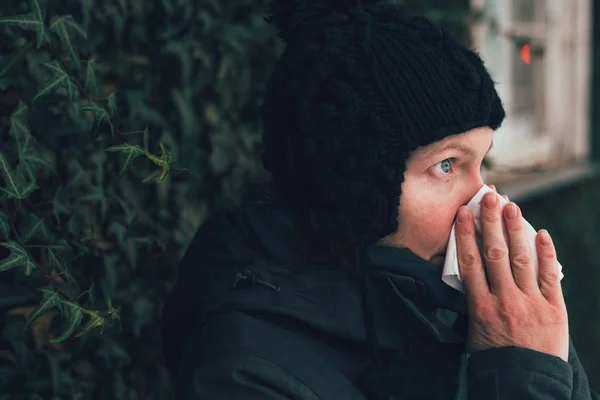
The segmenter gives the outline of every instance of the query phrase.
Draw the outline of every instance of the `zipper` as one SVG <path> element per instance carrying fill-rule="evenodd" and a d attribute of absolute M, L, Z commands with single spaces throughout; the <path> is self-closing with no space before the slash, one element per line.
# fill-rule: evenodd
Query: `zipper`
<path fill-rule="evenodd" d="M 234 280 L 232 284 L 232 289 L 237 289 L 248 288 L 256 284 L 267 288 L 277 293 L 281 290 L 281 286 L 272 284 L 261 279 L 258 276 L 248 269 L 244 269 L 244 271 L 237 273 Z"/>

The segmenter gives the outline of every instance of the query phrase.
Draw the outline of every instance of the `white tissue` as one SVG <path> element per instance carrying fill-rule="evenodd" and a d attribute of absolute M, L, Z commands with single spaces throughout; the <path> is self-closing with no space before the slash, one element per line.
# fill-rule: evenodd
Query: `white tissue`
<path fill-rule="evenodd" d="M 452 228 L 446 253 L 442 276 L 442 280 L 450 286 L 464 293 L 465 291 L 460 274 L 457 256 L 457 251 L 455 231 L 455 223 Z M 485 193 L 491 192 L 496 193 L 485 184 L 469 202 L 467 206 L 472 212 L 477 234 L 477 241 L 481 254 L 482 248 L 481 225 L 480 217 L 481 202 Z M 539 270 L 535 242 L 536 231 L 526 220 L 524 223 L 530 247 L 533 253 L 533 266 L 537 275 Z M 501 207 L 509 203 L 501 196 L 497 194 Z M 560 279 L 562 280 L 564 276 L 561 264 L 557 261 L 557 267 L 560 273 Z M 505 238 L 507 241 L 507 233 L 504 231 Z"/>

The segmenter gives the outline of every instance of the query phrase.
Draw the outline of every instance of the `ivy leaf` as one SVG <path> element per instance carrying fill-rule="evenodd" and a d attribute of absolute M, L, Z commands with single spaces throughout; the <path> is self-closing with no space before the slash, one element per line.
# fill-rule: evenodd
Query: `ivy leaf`
<path fill-rule="evenodd" d="M 48 153 L 45 155 L 36 151 L 35 153 L 24 154 L 18 167 L 19 168 L 25 169 L 28 177 L 33 180 L 35 179 L 35 175 L 34 171 L 37 171 L 38 169 L 49 170 L 55 172 L 54 166 L 52 162 L 49 157 L 44 157 L 49 155 Z"/>
<path fill-rule="evenodd" d="M 108 107 L 110 114 L 111 117 L 115 117 L 114 116 L 116 112 L 116 95 L 113 91 L 108 97 Z"/>
<path fill-rule="evenodd" d="M 25 172 L 21 169 L 15 172 L 9 165 L 8 161 L 4 155 L 0 152 L 0 171 L 4 176 L 7 187 L 0 187 L 0 192 L 5 193 L 9 198 L 23 199 L 27 198 L 32 193 L 39 188 L 34 180 L 28 180 L 24 174 Z"/>
<path fill-rule="evenodd" d="M 9 219 L 8 215 L 1 210 L 0 211 L 0 239 L 9 239 L 10 235 L 10 228 Z"/>
<path fill-rule="evenodd" d="M 20 163 L 18 168 L 23 169 L 25 174 L 31 179 L 35 179 L 37 169 L 40 168 L 48 169 L 55 172 L 52 162 L 42 156 L 43 155 L 34 148 L 33 144 L 34 140 L 32 134 L 26 134 L 19 139 L 17 143 Z"/>
<path fill-rule="evenodd" d="M 66 310 L 68 325 L 62 335 L 50 341 L 54 343 L 59 343 L 64 341 L 71 337 L 75 331 L 78 326 L 80 325 L 83 318 L 83 311 L 82 307 L 77 304 L 73 302 L 67 301 L 63 301 L 62 305 Z"/>
<path fill-rule="evenodd" d="M 63 240 L 59 240 L 59 241 L 47 246 L 49 267 L 54 268 L 62 275 L 66 277 L 70 281 L 74 282 L 74 278 L 70 274 L 68 266 L 68 261 L 70 258 L 69 254 L 71 249 L 67 242 Z"/>
<path fill-rule="evenodd" d="M 31 6 L 32 12 L 27 14 L 10 17 L 6 17 L 0 18 L 0 24 L 19 26 L 20 28 L 34 31 L 36 33 L 37 43 L 37 47 L 38 49 L 47 43 L 50 43 L 50 35 L 44 23 L 44 11 L 40 0 L 31 0 Z"/>
<path fill-rule="evenodd" d="M 23 135 L 17 140 L 17 148 L 19 159 L 21 159 L 30 153 L 32 153 L 36 150 L 33 146 L 33 142 L 32 135 L 28 132 L 22 131 Z"/>
<path fill-rule="evenodd" d="M 32 168 L 32 166 L 22 162 L 17 165 L 17 166 L 15 170 L 16 177 L 17 176 L 23 177 L 24 180 L 28 182 L 35 182 L 36 174 L 36 169 Z"/>
<path fill-rule="evenodd" d="M 172 157 L 172 153 L 166 149 L 166 147 L 160 142 L 161 152 L 160 158 L 150 153 L 147 153 L 146 156 L 153 162 L 162 168 L 162 171 L 156 181 L 158 183 L 162 181 L 167 175 L 170 171 L 172 163 L 173 165 Z M 147 177 L 144 181 L 146 181 L 151 177 Z"/>
<path fill-rule="evenodd" d="M 87 323 L 80 332 L 75 335 L 76 337 L 80 337 L 85 335 L 92 331 L 95 327 L 100 327 L 101 329 L 100 333 L 102 334 L 104 329 L 105 320 L 98 312 L 89 310 L 85 310 L 90 317 L 89 321 Z"/>
<path fill-rule="evenodd" d="M 22 137 L 30 134 L 30 129 L 27 120 L 28 109 L 27 105 L 20 100 L 15 110 L 11 116 L 11 126 L 9 132 L 10 135 L 16 139 L 18 139 Z"/>
<path fill-rule="evenodd" d="M 0 273 L 15 268 L 23 268 L 25 276 L 29 276 L 36 267 L 35 263 L 25 249 L 15 241 L 9 240 L 10 241 L 0 243 L 1 246 L 11 250 L 10 256 L 0 261 Z"/>
<path fill-rule="evenodd" d="M 91 92 L 95 96 L 99 96 L 99 89 L 98 82 L 95 71 L 95 59 L 90 59 L 87 63 L 86 72 L 86 76 L 85 80 L 84 89 L 87 92 Z"/>
<path fill-rule="evenodd" d="M 66 188 L 70 188 L 74 186 L 78 186 L 80 184 L 84 184 L 89 187 L 91 185 L 91 181 L 90 172 L 83 168 L 81 164 L 78 160 L 70 160 L 68 165 L 69 171 L 69 175 L 72 176 L 66 186 Z"/>
<path fill-rule="evenodd" d="M 89 104 L 81 108 L 81 111 L 89 111 L 93 113 L 94 120 L 92 124 L 91 130 L 92 136 L 95 140 L 99 135 L 100 131 L 100 127 L 102 126 L 103 122 L 107 122 L 109 124 L 111 133 L 114 140 L 114 128 L 110 117 L 105 108 L 101 106 L 94 102 L 90 102 Z"/>
<path fill-rule="evenodd" d="M 133 160 L 139 156 L 147 154 L 147 152 L 141 147 L 137 145 L 132 145 L 127 143 L 123 143 L 125 144 L 110 147 L 104 150 L 110 152 L 120 152 L 125 154 L 125 160 L 117 178 L 120 178 L 126 170 L 130 167 Z"/>
<path fill-rule="evenodd" d="M 73 40 L 76 33 L 86 39 L 87 39 L 87 35 L 84 29 L 73 19 L 72 15 L 66 15 L 55 18 L 50 25 L 50 30 L 56 33 L 60 39 L 65 49 L 70 56 L 77 70 L 81 70 L 80 60 L 74 45 Z"/>
<path fill-rule="evenodd" d="M 59 294 L 50 287 L 38 288 L 38 291 L 42 293 L 43 297 L 41 303 L 31 312 L 25 325 L 24 330 L 27 328 L 30 323 L 34 321 L 41 316 L 46 312 L 52 308 L 59 306 L 62 300 Z"/>
<path fill-rule="evenodd" d="M 23 243 L 28 243 L 32 239 L 37 238 L 42 240 L 47 243 L 51 241 L 54 236 L 42 219 L 32 213 L 28 217 L 29 219 L 27 227 L 22 235 L 22 239 Z"/>
<path fill-rule="evenodd" d="M 25 57 L 26 53 L 30 50 L 33 44 L 29 42 L 21 47 L 13 54 L 5 59 L 0 65 L 0 78 L 5 77 L 10 70 L 20 61 Z"/>
<path fill-rule="evenodd" d="M 43 22 L 45 18 L 45 10 L 44 6 L 45 0 L 31 0 L 31 7 L 32 13 L 35 17 L 38 20 Z"/>
<path fill-rule="evenodd" d="M 120 315 L 121 309 L 122 308 L 118 307 L 117 308 L 113 307 L 111 298 L 107 296 L 107 301 L 108 311 L 107 316 L 110 316 L 112 320 L 116 320 L 119 322 L 119 326 L 121 324 Z"/>
<path fill-rule="evenodd" d="M 53 91 L 64 89 L 66 92 L 69 99 L 72 100 L 75 98 L 77 92 L 77 88 L 66 71 L 64 71 L 58 62 L 54 60 L 52 61 L 41 64 L 51 70 L 51 77 L 48 81 L 45 87 L 41 89 L 41 91 L 31 100 L 34 101 L 41 97 L 46 95 Z"/>

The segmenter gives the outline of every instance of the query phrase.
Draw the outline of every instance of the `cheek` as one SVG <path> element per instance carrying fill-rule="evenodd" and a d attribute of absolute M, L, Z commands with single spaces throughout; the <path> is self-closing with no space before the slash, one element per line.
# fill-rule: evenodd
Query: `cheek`
<path fill-rule="evenodd" d="M 408 247 L 424 258 L 444 248 L 447 244 L 456 213 L 453 207 L 440 207 L 439 203 L 419 203 L 410 208 L 412 212 L 401 213 L 401 224 L 403 236 Z"/>
<path fill-rule="evenodd" d="M 421 257 L 426 258 L 444 249 L 447 244 L 453 223 L 458 209 L 467 199 L 463 193 L 457 193 L 462 188 L 454 188 L 451 193 L 440 194 L 435 192 L 430 182 L 425 179 L 412 179 L 408 176 L 403 187 L 403 196 L 400 200 L 399 231 L 395 238 L 395 243 L 404 247 L 408 247 Z"/>
<path fill-rule="evenodd" d="M 446 243 L 449 237 L 449 236 L 455 216 L 455 212 L 449 207 L 442 207 L 437 206 L 429 208 L 427 213 L 423 214 L 421 217 L 420 229 L 424 235 L 430 239 L 436 246 L 441 242 Z"/>

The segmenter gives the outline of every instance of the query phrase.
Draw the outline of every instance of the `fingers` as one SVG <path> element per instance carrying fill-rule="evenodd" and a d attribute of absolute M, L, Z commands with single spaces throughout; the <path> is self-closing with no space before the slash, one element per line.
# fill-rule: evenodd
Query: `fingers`
<path fill-rule="evenodd" d="M 503 224 L 500 207 L 499 200 L 496 194 L 492 193 L 487 193 L 483 198 L 481 209 L 481 220 L 483 236 L 483 254 L 491 293 L 499 293 L 503 291 L 514 289 L 515 284 L 511 269 L 509 257 L 508 246 L 505 240 Z"/>
<path fill-rule="evenodd" d="M 509 241 L 509 255 L 514 281 L 519 288 L 525 293 L 539 293 L 539 290 L 536 273 L 533 266 L 533 257 L 537 256 L 531 252 L 520 209 L 515 203 L 509 203 L 504 207 L 503 212 L 504 219 Z"/>
<path fill-rule="evenodd" d="M 495 185 L 491 184 L 487 186 L 493 190 L 493 191 L 497 193 L 497 189 L 496 189 Z M 502 196 L 507 202 L 511 202 L 510 201 L 507 195 L 502 195 Z"/>
<path fill-rule="evenodd" d="M 455 233 L 457 244 L 457 253 L 459 269 L 467 295 L 468 302 L 472 302 L 475 299 L 479 299 L 489 294 L 489 289 L 478 246 L 476 240 L 476 233 L 472 214 L 469 208 L 464 206 L 459 209 L 457 216 Z"/>
<path fill-rule="evenodd" d="M 539 265 L 539 287 L 541 292 L 548 301 L 554 304 L 558 305 L 564 302 L 562 290 L 560 283 L 560 274 L 558 270 L 557 259 L 555 248 L 549 235 L 546 230 L 540 230 L 536 237 L 536 246 Z"/>

